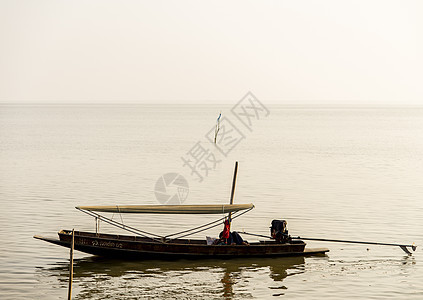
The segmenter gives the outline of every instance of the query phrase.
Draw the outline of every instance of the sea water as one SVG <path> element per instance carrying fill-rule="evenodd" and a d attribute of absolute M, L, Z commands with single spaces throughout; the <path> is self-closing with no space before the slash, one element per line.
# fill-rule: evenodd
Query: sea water
<path fill-rule="evenodd" d="M 239 164 L 234 203 L 254 203 L 255 209 L 233 221 L 232 229 L 268 235 L 271 219 L 287 219 L 290 234 L 294 236 L 401 243 L 423 245 L 423 109 L 418 107 L 304 107 L 266 105 L 266 110 L 252 112 L 249 120 L 228 105 L 0 105 L 0 299 L 67 299 L 69 250 L 32 238 L 36 234 L 55 238 L 59 229 L 95 230 L 95 220 L 73 208 L 79 205 L 109 205 L 162 204 L 163 197 L 156 197 L 157 181 L 172 173 L 185 178 L 188 187 L 168 186 L 168 192 L 185 204 L 229 204 L 235 160 Z M 147 261 L 126 261 L 121 257 L 106 259 L 75 252 L 73 299 L 176 299 L 233 299 L 250 298 L 271 299 L 277 297 L 295 299 L 423 299 L 423 258 L 421 246 L 410 257 L 398 247 L 311 242 L 306 247 L 327 247 L 331 252 L 320 257 L 264 259 Z M 166 215 L 115 215 L 109 217 L 144 230 L 164 235 L 205 223 L 224 216 Z M 218 236 L 222 226 L 194 235 L 201 239 Z M 126 233 L 103 222 L 100 226 L 100 232 Z M 223 112 L 216 145 L 213 139 L 217 117 Z M 254 237 L 243 235 L 246 240 L 257 241 Z"/>

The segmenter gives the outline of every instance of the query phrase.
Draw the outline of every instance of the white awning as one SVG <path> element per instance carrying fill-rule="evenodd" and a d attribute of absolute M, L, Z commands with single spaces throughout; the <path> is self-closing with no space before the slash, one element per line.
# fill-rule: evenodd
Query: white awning
<path fill-rule="evenodd" d="M 117 213 L 141 213 L 164 214 L 214 214 L 227 213 L 254 208 L 254 204 L 225 204 L 223 205 L 127 205 L 121 206 L 117 205 L 113 206 L 82 206 L 76 207 L 77 209 L 100 212 Z"/>

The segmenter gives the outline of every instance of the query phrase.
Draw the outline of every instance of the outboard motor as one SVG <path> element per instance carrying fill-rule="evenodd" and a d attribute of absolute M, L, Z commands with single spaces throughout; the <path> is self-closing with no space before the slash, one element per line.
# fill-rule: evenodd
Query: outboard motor
<path fill-rule="evenodd" d="M 288 234 L 287 223 L 285 220 L 273 220 L 271 223 L 270 231 L 271 235 L 271 237 L 275 239 L 277 243 L 287 243 L 291 242 L 291 238 Z"/>

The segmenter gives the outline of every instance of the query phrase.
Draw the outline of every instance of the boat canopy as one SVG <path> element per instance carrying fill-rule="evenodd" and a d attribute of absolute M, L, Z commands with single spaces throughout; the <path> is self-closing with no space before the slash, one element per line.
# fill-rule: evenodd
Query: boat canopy
<path fill-rule="evenodd" d="M 254 208 L 254 205 L 250 203 L 251 204 L 240 204 L 206 205 L 129 205 L 121 206 L 117 205 L 113 206 L 83 206 L 75 207 L 78 209 L 83 210 L 100 212 L 117 213 L 142 213 L 165 214 L 217 214 L 234 212 Z"/>

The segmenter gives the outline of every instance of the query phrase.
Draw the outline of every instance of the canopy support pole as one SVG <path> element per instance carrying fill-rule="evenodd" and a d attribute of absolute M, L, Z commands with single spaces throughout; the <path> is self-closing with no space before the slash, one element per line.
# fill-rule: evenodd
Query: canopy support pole
<path fill-rule="evenodd" d="M 97 217 L 95 217 L 96 229 L 95 227 L 96 231 L 96 235 L 98 235 L 99 231 L 99 218 Z"/>
<path fill-rule="evenodd" d="M 205 227 L 194 232 L 189 233 L 182 236 L 178 236 L 178 237 L 167 240 L 168 241 L 178 239 L 191 235 L 193 235 L 200 232 L 205 231 L 212 228 L 216 227 L 220 225 L 221 224 L 216 222 L 218 222 L 222 220 L 224 218 L 222 218 L 208 224 L 203 225 L 199 227 L 184 231 L 185 232 L 191 231 L 195 229 Z M 253 207 L 251 207 L 251 208 L 240 213 L 239 211 L 234 213 L 239 213 L 233 217 L 233 219 L 237 218 L 253 209 Z M 206 226 L 213 223 L 218 223 L 207 227 L 204 226 Z"/>
<path fill-rule="evenodd" d="M 163 238 L 162 236 L 151 233 L 134 228 L 130 226 L 127 226 L 118 222 L 101 215 L 96 213 L 92 211 L 88 211 L 83 209 L 77 208 L 79 210 L 95 218 L 97 217 L 98 218 L 109 224 L 114 226 L 128 231 L 144 237 L 150 238 L 154 240 L 158 240 L 158 238 Z M 154 236 L 156 238 L 154 238 L 150 236 Z"/>

